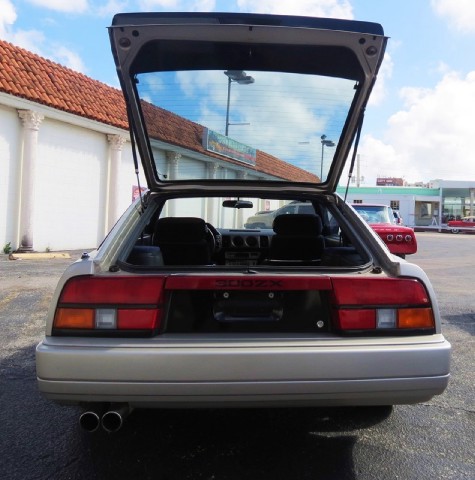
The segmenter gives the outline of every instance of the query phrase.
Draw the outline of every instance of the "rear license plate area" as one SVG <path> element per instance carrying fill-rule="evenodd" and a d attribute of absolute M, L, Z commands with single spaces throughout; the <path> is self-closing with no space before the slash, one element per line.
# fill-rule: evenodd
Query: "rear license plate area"
<path fill-rule="evenodd" d="M 213 314 L 215 320 L 219 322 L 279 322 L 282 318 L 284 309 L 283 304 L 283 293 L 260 291 L 233 291 L 220 291 L 214 293 Z"/>

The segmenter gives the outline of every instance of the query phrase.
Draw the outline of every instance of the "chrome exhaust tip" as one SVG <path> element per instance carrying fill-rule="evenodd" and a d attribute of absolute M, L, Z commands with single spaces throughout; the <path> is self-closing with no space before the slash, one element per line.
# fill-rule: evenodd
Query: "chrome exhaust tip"
<path fill-rule="evenodd" d="M 127 416 L 131 413 L 132 409 L 127 404 L 122 405 L 118 405 L 104 413 L 101 420 L 101 424 L 104 430 L 109 433 L 115 433 L 121 429 Z"/>
<path fill-rule="evenodd" d="M 79 420 L 79 424 L 82 429 L 90 433 L 97 431 L 97 430 L 101 424 L 101 420 L 100 416 L 97 412 L 90 410 L 91 411 L 86 411 L 80 415 Z"/>

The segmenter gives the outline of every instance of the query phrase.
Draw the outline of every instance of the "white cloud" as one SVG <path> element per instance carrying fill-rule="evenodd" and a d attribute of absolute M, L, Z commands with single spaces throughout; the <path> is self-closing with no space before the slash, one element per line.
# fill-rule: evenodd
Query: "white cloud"
<path fill-rule="evenodd" d="M 386 81 L 392 76 L 393 66 L 394 65 L 391 56 L 386 52 L 384 56 L 384 59 L 379 72 L 378 77 L 370 97 L 368 104 L 371 106 L 380 105 L 384 99 L 386 95 Z"/>
<path fill-rule="evenodd" d="M 143 0 L 139 0 L 138 4 L 141 11 L 154 11 L 158 10 L 181 11 L 213 11 L 216 5 L 216 0 Z"/>
<path fill-rule="evenodd" d="M 0 38 L 4 39 L 16 45 L 35 53 L 42 54 L 40 46 L 44 41 L 45 38 L 43 33 L 38 30 L 15 30 L 14 25 L 17 20 L 17 14 L 13 3 L 9 0 L 0 0 Z"/>
<path fill-rule="evenodd" d="M 74 52 L 63 46 L 60 46 L 54 50 L 55 52 L 53 59 L 65 66 L 79 72 L 84 73 L 86 72 L 86 68 L 82 60 L 79 55 Z"/>
<path fill-rule="evenodd" d="M 362 163 L 362 173 L 368 180 L 364 183 L 373 185 L 377 175 L 404 177 L 409 181 L 426 181 L 437 178 L 452 180 L 462 180 L 470 176 L 473 171 L 473 113 L 475 109 L 475 70 L 464 78 L 453 72 L 444 76 L 434 89 L 408 88 L 401 89 L 401 96 L 406 108 L 390 117 L 384 139 L 377 139 L 371 136 L 365 136 L 360 147 Z"/>
<path fill-rule="evenodd" d="M 117 13 L 125 11 L 128 3 L 127 0 L 108 0 L 104 5 L 98 6 L 95 5 L 96 8 L 94 13 L 102 17 L 111 17 Z"/>
<path fill-rule="evenodd" d="M 15 29 L 14 25 L 17 20 L 17 16 L 15 8 L 13 4 L 10 0 L 0 0 L 0 37 L 20 47 L 42 56 L 53 60 L 74 70 L 85 73 L 86 69 L 84 64 L 78 54 L 67 48 L 61 45 L 50 44 L 46 39 L 45 35 L 42 31 L 34 29 L 29 30 Z M 55 4 L 63 3 L 59 1 L 34 0 L 36 3 L 46 7 L 46 3 L 53 8 Z M 81 4 L 88 6 L 86 1 L 77 2 L 77 7 Z"/>
<path fill-rule="evenodd" d="M 353 19 L 352 4 L 347 0 L 292 0 L 288 1 L 262 0 L 237 0 L 237 5 L 241 11 L 246 11 L 260 13 L 282 14 L 289 15 L 298 15 L 322 17 L 329 17 L 347 19 Z"/>
<path fill-rule="evenodd" d="M 475 33 L 475 2 L 472 0 L 432 0 L 431 3 L 436 13 L 443 18 L 447 18 L 451 26 L 464 33 Z"/>
<path fill-rule="evenodd" d="M 32 4 L 41 7 L 57 11 L 73 13 L 82 13 L 87 12 L 89 8 L 87 0 L 75 0 L 71 1 L 59 0 L 27 0 Z"/>
<path fill-rule="evenodd" d="M 36 30 L 18 30 L 10 34 L 9 41 L 14 44 L 32 52 L 40 55 L 45 56 L 42 49 L 45 39 L 43 32 Z"/>
<path fill-rule="evenodd" d="M 138 2 L 140 10 L 148 11 L 152 11 L 158 8 L 176 8 L 179 4 L 181 0 L 141 0 Z"/>
<path fill-rule="evenodd" d="M 11 27 L 15 22 L 17 18 L 16 10 L 10 0 L 0 0 L 0 38 L 4 38 L 8 39 L 8 33 Z"/>

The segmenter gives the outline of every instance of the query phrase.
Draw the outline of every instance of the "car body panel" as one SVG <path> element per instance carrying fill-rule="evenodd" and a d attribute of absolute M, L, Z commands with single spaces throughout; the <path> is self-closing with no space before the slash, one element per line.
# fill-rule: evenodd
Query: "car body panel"
<path fill-rule="evenodd" d="M 393 404 L 396 390 L 399 403 L 420 402 L 442 392 L 449 379 L 450 345 L 440 334 L 416 344 L 413 339 L 392 338 L 382 341 L 299 338 L 292 339 L 246 338 L 176 338 L 164 336 L 156 343 L 103 341 L 87 342 L 65 339 L 45 342 L 37 348 L 37 366 L 40 385 L 47 398 L 67 402 L 81 401 L 84 390 L 97 401 L 130 401 L 136 406 L 160 406 L 202 403 L 223 406 L 234 401 L 252 404 L 302 400 L 314 404 Z M 71 379 L 70 371 L 75 371 L 75 377 Z"/>

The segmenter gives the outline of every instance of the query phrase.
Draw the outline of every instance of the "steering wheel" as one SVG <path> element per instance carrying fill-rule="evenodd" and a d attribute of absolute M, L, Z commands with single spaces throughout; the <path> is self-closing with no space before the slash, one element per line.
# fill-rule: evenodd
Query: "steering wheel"
<path fill-rule="evenodd" d="M 216 228 L 211 224 L 207 222 L 206 221 L 207 230 L 208 228 L 209 238 L 210 244 L 213 246 L 212 251 L 213 249 L 213 253 L 219 252 L 221 250 L 222 246 L 222 236 Z"/>

